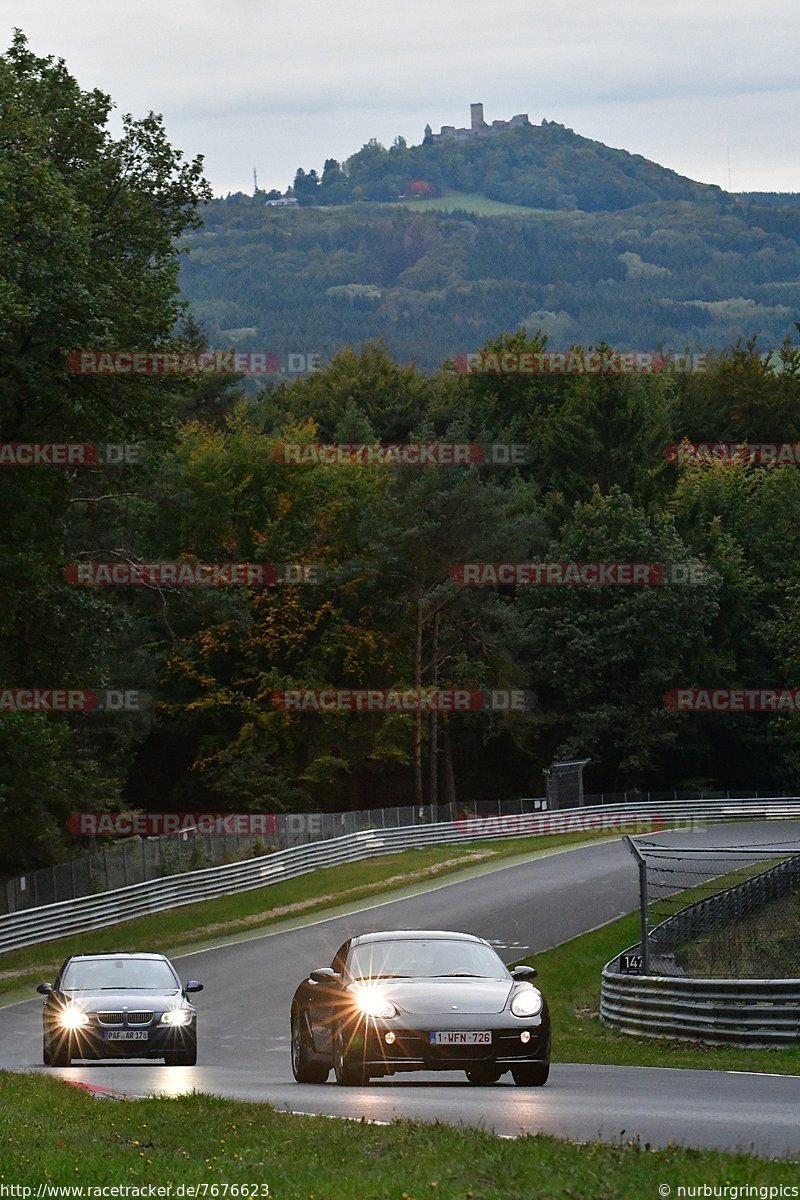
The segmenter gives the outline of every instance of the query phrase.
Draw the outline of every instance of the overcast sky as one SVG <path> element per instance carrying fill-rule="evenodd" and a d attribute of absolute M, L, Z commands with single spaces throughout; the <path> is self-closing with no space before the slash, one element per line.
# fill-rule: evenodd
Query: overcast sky
<path fill-rule="evenodd" d="M 203 152 L 214 192 L 252 191 L 255 166 L 260 188 L 288 186 L 298 166 L 321 170 L 325 157 L 346 158 L 373 136 L 387 146 L 399 133 L 412 145 L 421 142 L 425 123 L 468 125 L 470 102 L 483 101 L 487 121 L 526 111 L 533 123 L 555 119 L 581 134 L 643 155 L 694 179 L 738 190 L 800 191 L 800 71 L 798 63 L 800 4 L 793 0 L 595 0 L 398 0 L 149 0 L 0 0 L 3 48 L 8 46 L 14 25 L 22 28 L 36 53 L 60 55 L 83 87 L 108 91 L 120 111 L 141 115 L 152 109 L 163 114 L 170 141 L 190 156 Z"/>

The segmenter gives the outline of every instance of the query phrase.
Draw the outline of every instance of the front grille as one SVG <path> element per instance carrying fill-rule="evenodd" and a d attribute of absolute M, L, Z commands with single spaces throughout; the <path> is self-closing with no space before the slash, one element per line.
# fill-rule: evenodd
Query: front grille
<path fill-rule="evenodd" d="M 97 1016 L 98 1022 L 103 1026 L 122 1027 L 125 1023 L 129 1026 L 144 1026 L 150 1024 L 155 1014 L 151 1011 L 130 1011 L 126 1014 L 121 1011 L 98 1011 Z"/>
<path fill-rule="evenodd" d="M 97 1018 L 100 1024 L 110 1026 L 122 1026 L 123 1022 L 123 1013 L 120 1011 L 106 1011 L 97 1013 Z"/>
<path fill-rule="evenodd" d="M 127 1021 L 128 1025 L 148 1025 L 152 1020 L 154 1015 L 153 1011 L 132 1011 L 127 1013 Z"/>

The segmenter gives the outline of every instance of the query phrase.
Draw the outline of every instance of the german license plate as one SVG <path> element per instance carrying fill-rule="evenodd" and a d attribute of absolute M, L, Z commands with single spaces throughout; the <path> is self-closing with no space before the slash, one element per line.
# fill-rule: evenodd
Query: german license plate
<path fill-rule="evenodd" d="M 108 1030 L 103 1032 L 105 1040 L 110 1041 L 148 1041 L 148 1032 L 145 1030 L 138 1031 L 128 1030 Z"/>
<path fill-rule="evenodd" d="M 490 1031 L 436 1031 L 430 1033 L 430 1044 L 448 1046 L 471 1045 L 491 1045 L 492 1036 Z"/>

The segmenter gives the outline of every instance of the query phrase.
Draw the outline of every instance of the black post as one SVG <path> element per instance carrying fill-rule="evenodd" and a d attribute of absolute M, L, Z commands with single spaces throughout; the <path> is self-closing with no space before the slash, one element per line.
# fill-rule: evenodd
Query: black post
<path fill-rule="evenodd" d="M 649 975 L 649 932 L 647 866 L 646 860 L 630 836 L 624 835 L 623 840 L 637 861 L 639 877 L 640 909 L 640 933 L 642 952 L 642 975 Z"/>

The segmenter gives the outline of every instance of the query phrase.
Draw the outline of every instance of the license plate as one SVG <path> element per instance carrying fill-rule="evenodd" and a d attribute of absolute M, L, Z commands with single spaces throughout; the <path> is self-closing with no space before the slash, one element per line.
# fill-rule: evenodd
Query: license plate
<path fill-rule="evenodd" d="M 491 1045 L 492 1036 L 490 1031 L 438 1031 L 430 1033 L 430 1044 L 435 1045 L 455 1046 L 462 1045 Z"/>
<path fill-rule="evenodd" d="M 108 1041 L 148 1041 L 148 1032 L 144 1030 L 140 1031 L 124 1030 L 112 1030 L 104 1032 L 104 1038 Z"/>

